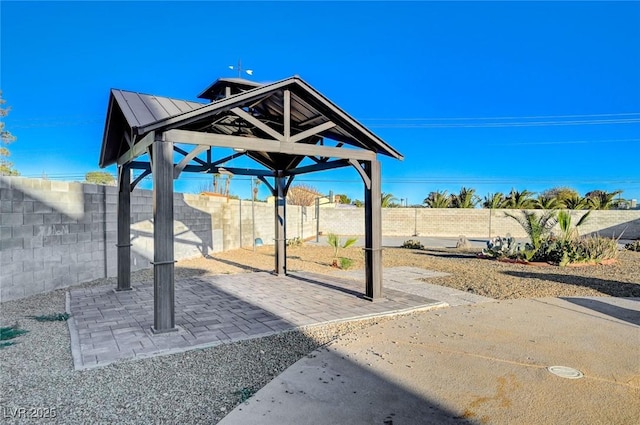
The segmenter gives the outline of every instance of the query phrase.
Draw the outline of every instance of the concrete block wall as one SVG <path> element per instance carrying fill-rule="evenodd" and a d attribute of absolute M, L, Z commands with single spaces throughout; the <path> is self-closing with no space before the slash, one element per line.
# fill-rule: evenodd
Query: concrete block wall
<path fill-rule="evenodd" d="M 117 272 L 117 187 L 0 176 L 0 301 L 20 298 L 108 276 L 115 276 Z M 176 193 L 174 197 L 175 259 L 181 259 L 197 257 L 236 248 L 252 246 L 254 224 L 256 238 L 261 238 L 266 246 L 275 243 L 274 204 L 260 202 L 242 201 L 223 198 Z M 428 209 L 395 208 L 382 210 L 383 234 L 409 237 L 417 231 L 421 236 L 454 237 L 461 235 L 486 238 L 509 233 L 516 237 L 525 237 L 524 230 L 512 219 L 504 215 L 505 211 L 519 214 L 520 211 L 471 209 Z M 134 189 L 131 200 L 132 269 L 149 268 L 153 255 L 153 204 L 152 191 Z M 640 210 L 616 210 L 612 211 L 593 211 L 588 221 L 581 229 L 582 234 L 594 233 L 617 237 L 622 233 L 624 239 L 640 239 Z M 320 231 L 325 234 L 364 235 L 364 209 L 320 208 Z M 316 226 L 315 208 L 287 205 L 287 238 L 315 236 Z M 585 211 L 573 211 L 574 222 L 578 221 Z"/>
<path fill-rule="evenodd" d="M 461 236 L 486 238 L 510 234 L 521 239 L 527 236 L 523 229 L 516 221 L 504 213 L 520 216 L 521 210 L 456 209 L 404 208 L 390 208 L 382 210 L 382 234 L 389 236 L 410 236 L 415 234 L 434 237 L 456 237 Z M 579 228 L 581 235 L 596 234 L 609 237 L 618 237 L 622 234 L 624 239 L 640 239 L 640 210 L 612 210 L 608 211 L 591 211 L 589 219 Z M 334 233 L 341 235 L 364 235 L 364 209 L 332 209 L 326 208 L 320 210 L 320 230 L 323 234 Z M 572 222 L 576 224 L 587 211 L 572 211 Z M 539 215 L 540 210 L 534 210 Z"/>
<path fill-rule="evenodd" d="M 0 176 L 0 301 L 16 299 L 100 278 L 117 275 L 117 187 Z M 174 247 L 176 260 L 198 257 L 236 248 L 252 246 L 255 220 L 255 237 L 262 239 L 265 246 L 275 242 L 274 205 L 256 201 L 252 207 L 250 201 L 229 200 L 225 198 L 174 193 Z M 151 267 L 154 249 L 153 236 L 153 192 L 148 190 L 134 190 L 131 195 L 131 268 L 135 270 Z M 299 206 L 287 206 L 288 238 L 314 235 L 316 227 L 312 209 L 303 215 Z"/>
<path fill-rule="evenodd" d="M 117 195 L 113 187 L 30 179 L 0 177 L 0 301 L 15 299 L 102 277 L 115 270 L 108 262 L 106 252 L 108 244 L 116 244 L 116 233 L 113 220 L 107 219 L 107 209 L 115 208 Z"/>

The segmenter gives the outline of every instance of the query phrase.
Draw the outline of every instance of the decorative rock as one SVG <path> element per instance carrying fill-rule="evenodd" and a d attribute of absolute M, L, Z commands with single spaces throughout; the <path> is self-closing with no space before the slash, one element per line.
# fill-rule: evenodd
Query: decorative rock
<path fill-rule="evenodd" d="M 472 248 L 471 244 L 466 237 L 467 236 L 461 235 L 460 235 L 458 240 L 456 244 L 456 249 L 470 249 Z"/>

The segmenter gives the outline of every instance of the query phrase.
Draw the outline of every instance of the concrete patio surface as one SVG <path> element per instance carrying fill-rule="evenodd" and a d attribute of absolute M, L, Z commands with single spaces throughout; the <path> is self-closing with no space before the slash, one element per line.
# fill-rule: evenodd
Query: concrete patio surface
<path fill-rule="evenodd" d="M 302 327 L 395 314 L 446 306 L 447 302 L 393 289 L 393 281 L 385 279 L 384 298 L 373 303 L 362 298 L 364 284 L 356 280 L 308 273 L 293 273 L 284 278 L 261 272 L 229 275 L 202 276 L 176 281 L 175 298 L 175 314 L 177 331 L 154 335 L 151 330 L 153 323 L 153 286 L 151 282 L 135 286 L 133 291 L 116 292 L 111 285 L 70 290 L 67 297 L 67 310 L 72 316 L 69 321 L 74 365 L 77 370 L 107 365 L 117 361 L 176 353 L 198 348 L 204 348 L 226 343 L 265 336 Z M 420 277 L 428 277 L 430 272 L 426 270 L 385 270 L 385 275 L 421 286 Z"/>
<path fill-rule="evenodd" d="M 301 359 L 221 420 L 220 425 L 261 424 L 370 424 L 393 425 L 412 424 L 601 424 L 634 425 L 640 422 L 640 298 L 574 297 L 496 301 L 429 311 L 417 316 L 404 316 L 349 334 Z M 582 376 L 570 374 L 559 376 L 548 370 L 553 366 L 563 366 L 577 370 Z"/>

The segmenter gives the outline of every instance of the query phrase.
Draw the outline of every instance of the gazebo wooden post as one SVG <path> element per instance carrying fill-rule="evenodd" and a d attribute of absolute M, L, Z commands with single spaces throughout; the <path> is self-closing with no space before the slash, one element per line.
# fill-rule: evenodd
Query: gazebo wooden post
<path fill-rule="evenodd" d="M 152 330 L 155 334 L 178 330 L 175 327 L 174 284 L 174 236 L 173 221 L 174 217 L 173 198 L 173 143 L 156 138 L 152 145 L 153 202 L 154 234 L 154 324 Z"/>
<path fill-rule="evenodd" d="M 382 296 L 382 254 L 381 250 L 382 240 L 381 209 L 381 169 L 379 160 L 365 161 L 364 170 L 371 183 L 365 189 L 365 260 L 366 282 L 365 298 L 372 300 L 376 300 Z"/>
<path fill-rule="evenodd" d="M 286 208 L 285 185 L 285 180 L 282 176 L 282 173 L 278 171 L 275 178 L 274 197 L 275 195 L 275 273 L 280 276 L 286 275 Z"/>
<path fill-rule="evenodd" d="M 117 209 L 118 213 L 117 218 L 117 286 L 116 291 L 122 291 L 131 290 L 130 280 L 131 268 L 131 259 L 130 254 L 131 250 L 130 229 L 130 214 L 131 174 L 130 167 L 126 164 L 118 166 L 118 200 Z"/>

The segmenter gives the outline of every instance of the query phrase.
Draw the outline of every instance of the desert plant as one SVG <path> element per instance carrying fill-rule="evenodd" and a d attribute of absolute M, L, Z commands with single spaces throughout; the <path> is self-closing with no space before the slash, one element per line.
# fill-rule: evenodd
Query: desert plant
<path fill-rule="evenodd" d="M 341 269 L 346 270 L 352 267 L 353 263 L 353 260 L 349 258 L 345 257 L 340 257 L 339 260 L 339 265 Z"/>
<path fill-rule="evenodd" d="M 295 237 L 287 240 L 287 246 L 292 247 L 298 247 L 303 245 L 304 241 L 299 237 Z"/>
<path fill-rule="evenodd" d="M 424 248 L 423 244 L 419 241 L 415 240 L 406 240 L 401 246 L 401 248 L 414 249 L 424 249 Z"/>
<path fill-rule="evenodd" d="M 516 242 L 514 238 L 508 235 L 505 238 L 498 236 L 487 241 L 487 247 L 482 250 L 482 255 L 489 258 L 515 258 L 517 254 L 522 248 Z"/>
<path fill-rule="evenodd" d="M 19 329 L 17 325 L 6 327 L 0 327 L 0 348 L 1 348 L 16 344 L 12 341 L 9 341 L 20 336 L 28 332 L 29 330 Z"/>
<path fill-rule="evenodd" d="M 579 239 L 579 245 L 583 251 L 585 260 L 588 261 L 593 261 L 598 263 L 604 260 L 613 259 L 617 258 L 619 253 L 618 243 L 617 239 L 602 237 L 598 235 L 594 236 L 590 236 Z"/>
<path fill-rule="evenodd" d="M 522 216 L 517 216 L 506 212 L 505 215 L 515 220 L 520 224 L 527 234 L 531 242 L 532 248 L 536 251 L 540 248 L 544 237 L 550 234 L 551 230 L 555 225 L 557 221 L 556 212 L 552 210 L 544 213 L 539 216 L 534 212 L 526 211 L 522 211 Z"/>
<path fill-rule="evenodd" d="M 628 250 L 638 252 L 640 252 L 640 240 L 636 240 L 636 241 L 625 244 L 625 249 Z"/>
<path fill-rule="evenodd" d="M 558 225 L 560 229 L 561 235 L 560 234 L 561 241 L 568 241 L 578 236 L 578 227 L 579 227 L 586 222 L 591 212 L 590 210 L 582 216 L 578 221 L 574 227 L 572 227 L 572 218 L 570 213 L 566 210 L 558 211 L 557 219 Z"/>
<path fill-rule="evenodd" d="M 347 239 L 343 244 L 339 237 L 335 234 L 332 233 L 327 235 L 327 240 L 328 244 L 334 248 L 333 264 L 336 268 L 338 265 L 338 250 L 341 248 L 345 249 L 353 245 L 357 242 L 357 238 L 351 238 Z"/>
<path fill-rule="evenodd" d="M 40 322 L 53 321 L 64 321 L 68 320 L 70 316 L 68 313 L 64 312 L 65 313 L 57 313 L 45 315 L 33 316 L 29 316 L 29 318 L 31 318 L 35 320 Z"/>

